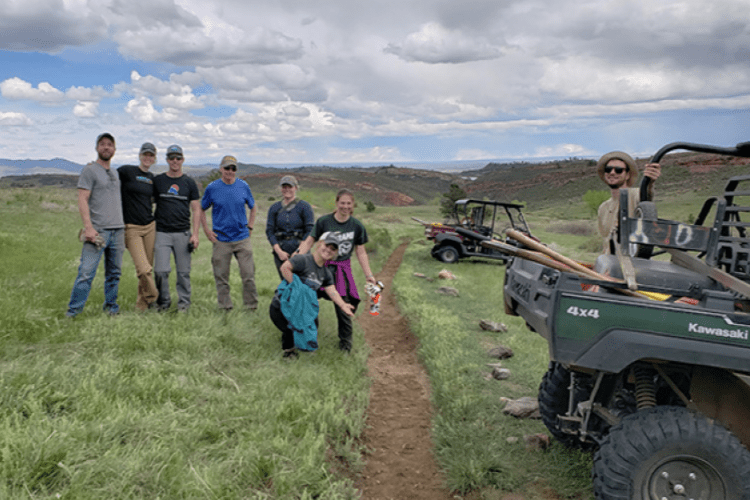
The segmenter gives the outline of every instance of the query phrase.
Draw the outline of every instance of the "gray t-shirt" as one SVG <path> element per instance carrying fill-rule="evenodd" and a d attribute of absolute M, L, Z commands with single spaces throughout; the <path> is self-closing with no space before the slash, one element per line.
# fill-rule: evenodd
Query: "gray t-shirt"
<path fill-rule="evenodd" d="M 117 172 L 113 169 L 108 170 L 95 162 L 85 166 L 80 174 L 77 187 L 90 191 L 89 204 L 90 217 L 92 224 L 96 230 L 117 229 L 125 227 L 122 207 L 120 181 Z"/>

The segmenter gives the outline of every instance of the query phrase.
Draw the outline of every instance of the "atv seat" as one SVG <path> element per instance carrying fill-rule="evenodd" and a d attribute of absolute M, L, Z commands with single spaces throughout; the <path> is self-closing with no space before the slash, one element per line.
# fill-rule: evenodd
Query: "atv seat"
<path fill-rule="evenodd" d="M 632 262 L 635 270 L 635 276 L 639 289 L 654 291 L 680 296 L 690 297 L 699 299 L 703 290 L 711 289 L 722 290 L 721 286 L 709 277 L 686 269 L 670 262 L 633 258 Z M 623 275 L 617 255 L 600 255 L 596 260 L 593 271 L 618 279 L 623 279 Z"/>
<path fill-rule="evenodd" d="M 731 177 L 721 196 L 709 198 L 704 204 L 696 220 L 694 225 L 660 219 L 654 220 L 631 218 L 627 217 L 627 194 L 621 189 L 620 208 L 621 231 L 620 236 L 622 252 L 627 252 L 629 244 L 654 246 L 699 252 L 699 257 L 704 257 L 706 265 L 722 270 L 743 281 L 750 282 L 750 202 L 750 175 Z M 713 221 L 707 221 L 709 212 L 715 208 Z"/>

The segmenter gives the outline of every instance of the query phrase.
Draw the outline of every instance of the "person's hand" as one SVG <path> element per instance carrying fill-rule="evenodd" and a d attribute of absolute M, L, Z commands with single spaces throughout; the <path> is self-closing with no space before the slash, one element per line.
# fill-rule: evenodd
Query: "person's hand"
<path fill-rule="evenodd" d="M 355 310 L 353 305 L 345 302 L 339 307 L 344 311 L 344 313 L 351 317 L 354 317 L 355 313 L 354 312 Z"/>
<path fill-rule="evenodd" d="M 276 253 L 278 257 L 282 262 L 287 261 L 290 257 L 290 255 L 285 251 L 281 249 L 279 249 Z"/>
<path fill-rule="evenodd" d="M 373 284 L 377 284 L 377 281 L 374 275 L 369 275 L 368 277 L 367 275 L 366 281 Z"/>
<path fill-rule="evenodd" d="M 193 234 L 190 238 L 190 243 L 192 243 L 194 250 L 197 250 L 199 245 L 199 239 L 197 235 Z"/>
<path fill-rule="evenodd" d="M 649 178 L 653 180 L 657 180 L 661 173 L 661 169 L 660 164 L 656 163 L 650 163 L 645 166 L 644 171 L 644 176 Z"/>
<path fill-rule="evenodd" d="M 215 243 L 219 240 L 218 239 L 215 232 L 213 231 L 206 231 L 206 235 L 210 242 Z"/>
<path fill-rule="evenodd" d="M 93 243 L 95 243 L 96 239 L 96 237 L 100 234 L 92 227 L 85 229 L 84 233 L 86 241 Z"/>

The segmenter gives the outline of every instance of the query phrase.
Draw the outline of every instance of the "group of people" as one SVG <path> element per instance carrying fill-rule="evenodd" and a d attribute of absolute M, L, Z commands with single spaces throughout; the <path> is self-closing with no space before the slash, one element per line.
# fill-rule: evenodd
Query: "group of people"
<path fill-rule="evenodd" d="M 172 256 L 175 264 L 178 311 L 187 312 L 191 304 L 191 253 L 199 247 L 199 227 L 203 229 L 213 247 L 211 260 L 216 285 L 219 310 L 228 311 L 233 309 L 229 281 L 232 256 L 237 260 L 242 283 L 244 307 L 253 312 L 259 307 L 251 238 L 258 210 L 250 188 L 244 180 L 236 178 L 238 163 L 234 156 L 224 156 L 219 166 L 220 178 L 207 185 L 202 196 L 195 181 L 183 172 L 184 155 L 180 145 L 169 146 L 165 152 L 169 170 L 156 176 L 150 170 L 156 160 L 157 148 L 151 143 L 143 143 L 139 153 L 139 165 L 123 165 L 114 172 L 110 162 L 116 151 L 115 137 L 105 132 L 96 138 L 97 159 L 84 167 L 78 181 L 78 208 L 84 226 L 81 235 L 83 245 L 78 273 L 73 286 L 66 316 L 72 318 L 83 312 L 101 257 L 105 258 L 104 311 L 111 315 L 119 314 L 118 293 L 124 248 L 131 253 L 138 280 L 136 309 L 141 312 L 153 308 L 163 312 L 171 308 L 169 280 Z M 352 254 L 356 255 L 368 282 L 376 283 L 364 246 L 369 241 L 364 225 L 352 216 L 355 195 L 343 189 L 336 195 L 336 211 L 315 220 L 311 204 L 297 198 L 298 183 L 293 176 L 283 176 L 280 183 L 282 199 L 269 208 L 265 234 L 273 250 L 274 261 L 282 283 L 292 283 L 296 274 L 301 283 L 316 295 L 333 300 L 337 317 L 340 349 L 347 352 L 352 348 L 352 318 L 360 301 L 350 264 Z M 281 311 L 279 290 L 270 305 L 271 320 L 282 331 L 282 347 L 285 357 L 297 357 L 292 322 Z M 205 213 L 212 210 L 211 228 Z"/>

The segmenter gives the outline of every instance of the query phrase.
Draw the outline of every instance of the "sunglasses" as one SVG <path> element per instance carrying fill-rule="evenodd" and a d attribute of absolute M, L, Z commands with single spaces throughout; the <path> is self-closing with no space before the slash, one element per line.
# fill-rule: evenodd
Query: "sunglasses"
<path fill-rule="evenodd" d="M 176 155 L 178 156 L 168 156 L 167 159 L 168 161 L 179 160 L 180 160 L 184 157 Z"/>
<path fill-rule="evenodd" d="M 614 171 L 617 174 L 621 174 L 629 169 L 626 168 L 628 167 L 616 167 L 608 166 L 604 167 L 604 173 L 610 173 Z"/>
<path fill-rule="evenodd" d="M 237 171 L 237 167 L 233 165 L 230 165 L 222 168 L 225 170 Z"/>

